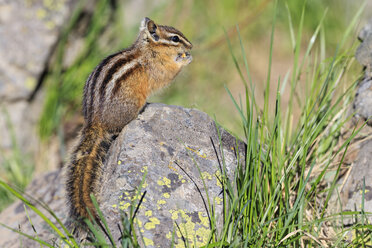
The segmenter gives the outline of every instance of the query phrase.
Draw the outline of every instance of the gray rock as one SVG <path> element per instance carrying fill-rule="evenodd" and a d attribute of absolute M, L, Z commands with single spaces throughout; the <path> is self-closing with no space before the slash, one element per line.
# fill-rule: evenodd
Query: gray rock
<path fill-rule="evenodd" d="M 32 159 L 38 151 L 38 137 L 36 132 L 36 127 L 44 100 L 42 92 L 38 94 L 29 102 L 29 98 L 36 88 L 40 77 L 45 70 L 51 54 L 59 36 L 61 26 L 66 23 L 71 13 L 71 10 L 77 1 L 71 0 L 51 1 L 35 0 L 31 1 L 17 0 L 1 1 L 0 6 L 0 111 L 0 151 L 6 154 L 10 154 L 15 151 L 12 150 L 13 142 L 10 135 L 14 135 L 18 147 L 23 154 L 31 155 Z M 0 166 L 4 159 L 0 157 Z M 14 129 L 12 134 L 10 129 Z"/>
<path fill-rule="evenodd" d="M 30 155 L 37 147 L 39 140 L 36 130 L 35 130 L 42 110 L 43 94 L 38 94 L 32 102 L 25 101 L 21 100 L 22 101 L 8 102 L 0 103 L 0 151 L 11 154 L 10 153 L 14 152 L 13 147 L 13 141 L 15 141 L 18 149 L 24 154 Z M 1 166 L 2 159 L 0 155 L 0 164 Z M 11 139 L 14 135 L 15 140 Z"/>
<path fill-rule="evenodd" d="M 234 148 L 239 146 L 240 157 L 244 157 L 245 144 L 239 141 L 222 129 L 219 129 L 222 141 L 220 145 L 217 129 L 213 121 L 208 115 L 197 110 L 159 104 L 149 104 L 138 118 L 130 123 L 121 133 L 111 147 L 100 183 L 100 190 L 97 197 L 115 240 L 121 236 L 117 224 L 121 222 L 121 210 L 128 214 L 131 206 L 137 206 L 133 201 L 138 191 L 143 178 L 146 178 L 140 193 L 146 193 L 137 213 L 138 233 L 142 236 L 147 247 L 170 247 L 171 237 L 174 229 L 176 243 L 182 243 L 181 234 L 188 239 L 189 243 L 198 247 L 206 243 L 210 232 L 208 214 L 212 214 L 211 208 L 207 211 L 204 204 L 209 205 L 208 197 L 213 208 L 217 222 L 217 228 L 221 231 L 222 221 L 222 210 L 221 185 L 219 181 L 221 174 L 218 160 L 222 162 L 221 148 L 222 148 L 226 171 L 229 178 L 232 179 L 237 167 L 237 158 Z M 27 192 L 50 205 L 51 209 L 62 219 L 66 221 L 66 204 L 64 204 L 64 193 L 63 182 L 60 172 L 55 172 L 36 180 Z M 0 223 L 5 223 L 16 228 L 21 223 L 21 230 L 35 236 L 25 214 L 21 204 L 17 202 L 0 214 Z M 38 236 L 59 244 L 43 221 L 32 212 L 28 211 L 37 232 Z M 20 241 L 17 234 L 5 231 L 0 226 L 0 247 L 17 247 Z M 29 247 L 37 247 L 35 243 L 21 239 Z M 215 145 L 218 154 L 214 150 L 211 139 Z M 175 223 L 180 227 L 180 231 L 176 228 Z M 196 185 L 200 188 L 201 193 L 198 192 Z M 202 178 L 206 184 L 204 188 Z"/>
<path fill-rule="evenodd" d="M 371 116 L 372 118 L 372 81 L 371 76 L 372 54 L 372 18 L 359 33 L 359 39 L 363 42 L 358 48 L 355 56 L 359 62 L 365 67 L 365 76 L 358 86 L 355 97 L 350 113 L 355 113 L 355 120 L 362 119 L 362 121 L 367 121 L 368 126 L 363 127 L 357 136 L 351 142 L 351 144 L 343 162 L 345 164 L 351 164 L 351 167 L 346 167 L 350 171 L 341 176 L 338 180 L 338 189 L 333 194 L 328 209 L 330 213 L 335 214 L 344 211 L 360 211 L 362 206 L 363 181 L 365 180 L 365 191 L 364 212 L 372 212 L 372 182 L 370 179 L 372 175 L 372 140 L 365 136 L 370 134 L 372 123 Z M 355 219 L 347 216 L 344 216 L 342 225 L 349 225 L 354 223 Z M 345 128 L 352 130 L 359 127 L 357 124 L 362 125 L 356 122 L 351 124 L 347 124 Z M 351 241 L 354 237 L 351 233 L 347 238 Z M 360 139 L 365 139 L 365 142 L 359 142 Z M 371 216 L 368 221 L 372 221 Z M 348 137 L 349 133 L 344 137 Z M 345 142 L 344 138 L 341 142 Z"/>
<path fill-rule="evenodd" d="M 358 62 L 362 65 L 366 67 L 366 71 L 365 71 L 367 79 L 372 77 L 372 47 L 372 19 L 370 19 L 360 32 L 358 37 L 362 42 L 359 46 L 356 52 L 355 56 Z"/>
<path fill-rule="evenodd" d="M 216 218 L 221 227 L 222 199 L 220 193 L 222 188 L 220 183 L 221 175 L 216 154 L 211 143 L 211 138 L 219 151 L 218 133 L 214 123 L 208 115 L 196 110 L 157 104 L 148 106 L 142 115 L 127 127 L 132 130 L 123 132 L 120 136 L 121 146 L 116 146 L 113 150 L 107 165 L 105 176 L 102 183 L 101 194 L 102 210 L 113 227 L 120 222 L 120 210 L 128 211 L 139 187 L 142 179 L 146 172 L 145 183 L 141 192 L 147 192 L 136 216 L 140 231 L 148 247 L 171 247 L 172 230 L 176 229 L 175 222 L 179 225 L 183 236 L 187 237 L 192 246 L 200 247 L 208 241 L 210 230 L 208 216 L 202 197 L 208 205 L 206 189 L 216 212 Z M 236 146 L 236 141 L 232 136 L 221 130 L 227 174 L 232 178 L 237 166 L 237 159 L 232 149 Z M 120 236 L 119 228 L 114 228 L 113 234 L 116 241 Z M 181 242 L 181 233 L 176 231 L 176 243 Z M 195 181 L 202 193 L 200 194 L 191 179 Z M 203 186 L 202 178 L 204 178 L 206 190 Z M 242 152 L 244 146 L 241 142 L 240 147 Z M 218 153 L 220 161 L 223 157 Z"/>
<path fill-rule="evenodd" d="M 355 56 L 357 60 L 361 65 L 369 67 L 368 69 L 370 69 L 372 64 L 372 34 L 371 32 L 360 45 L 357 50 Z"/>
<path fill-rule="evenodd" d="M 27 99 L 32 91 L 35 89 L 38 78 L 44 69 L 49 56 L 58 38 L 60 26 L 65 23 L 70 13 L 70 7 L 72 0 L 66 0 L 55 2 L 38 0 L 34 1 L 12 0 L 4 3 L 0 5 L 0 56 L 2 59 L 0 61 L 0 101 L 15 101 L 21 99 Z"/>
<path fill-rule="evenodd" d="M 30 201 L 33 204 L 46 215 L 48 219 L 52 220 L 55 225 L 57 223 L 54 218 L 46 210 L 41 207 L 40 201 L 48 205 L 59 218 L 65 218 L 67 212 L 65 199 L 64 197 L 65 193 L 63 185 L 63 179 L 61 171 L 55 171 L 38 177 L 28 186 L 27 190 L 28 198 L 32 197 L 34 199 Z M 0 223 L 16 229 L 35 237 L 45 240 L 57 247 L 62 247 L 61 244 L 49 226 L 37 215 L 31 209 L 27 207 L 20 201 L 17 201 L 0 213 Z M 5 228 L 0 225 L 0 247 L 16 248 L 17 247 L 41 247 L 37 243 Z M 34 231 L 26 215 L 27 212 L 35 229 Z"/>
<path fill-rule="evenodd" d="M 368 120 L 368 125 L 372 125 L 372 89 L 372 27 L 372 18 L 360 32 L 359 37 L 362 41 L 356 52 L 355 56 L 359 63 L 365 67 L 365 76 L 363 80 L 359 83 L 353 105 L 353 109 L 356 113 L 356 118 L 361 118 L 364 120 Z"/>
<path fill-rule="evenodd" d="M 356 118 L 361 118 L 364 120 L 368 120 L 368 125 L 372 126 L 372 80 L 370 79 L 364 79 L 360 84 L 357 90 L 353 105 L 353 108 L 356 114 Z"/>
<path fill-rule="evenodd" d="M 372 212 L 372 180 L 371 182 L 372 174 L 372 139 L 363 143 L 357 157 L 352 166 L 351 172 L 349 176 L 346 181 L 344 186 L 340 193 L 340 197 L 343 211 L 361 211 L 362 201 L 363 186 L 363 182 L 365 179 L 365 191 L 364 212 Z M 343 223 L 348 224 L 352 222 L 351 218 L 345 219 Z M 369 215 L 369 222 L 372 222 L 372 217 Z"/>
<path fill-rule="evenodd" d="M 364 41 L 366 37 L 370 34 L 372 34 L 372 17 L 365 25 L 361 30 L 359 33 L 358 38 L 362 41 Z"/>

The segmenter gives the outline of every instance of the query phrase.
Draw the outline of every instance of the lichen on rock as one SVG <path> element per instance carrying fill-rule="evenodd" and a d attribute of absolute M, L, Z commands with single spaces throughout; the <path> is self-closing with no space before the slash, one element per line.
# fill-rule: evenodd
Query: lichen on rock
<path fill-rule="evenodd" d="M 100 199 L 102 211 L 113 225 L 120 220 L 120 210 L 128 211 L 130 207 L 136 207 L 142 194 L 146 192 L 136 217 L 139 224 L 139 230 L 142 236 L 153 242 L 153 247 L 170 247 L 173 232 L 175 232 L 176 247 L 183 247 L 182 236 L 192 246 L 199 247 L 206 244 L 210 236 L 210 223 L 209 219 L 213 208 L 218 227 L 222 226 L 221 168 L 223 158 L 227 175 L 232 179 L 237 166 L 236 146 L 240 148 L 241 156 L 244 152 L 244 143 L 240 142 L 222 129 L 218 130 L 213 120 L 207 115 L 197 110 L 159 104 L 152 104 L 147 106 L 144 112 L 135 120 L 128 125 L 115 142 L 105 169 L 101 184 Z M 117 228 L 113 232 L 114 237 L 118 238 L 121 234 Z M 221 136 L 222 144 L 219 139 L 219 131 Z M 144 182 L 140 190 L 142 179 Z M 223 157 L 220 148 L 223 148 Z"/>
<path fill-rule="evenodd" d="M 115 241 L 119 239 L 121 234 L 118 225 L 121 221 L 121 213 L 131 216 L 142 198 L 142 200 L 134 219 L 137 235 L 141 235 L 140 242 L 147 247 L 170 247 L 173 235 L 176 247 L 184 247 L 183 237 L 190 246 L 198 247 L 207 243 L 211 234 L 210 219 L 213 213 L 217 230 L 221 232 L 223 221 L 223 201 L 221 181 L 224 175 L 233 180 L 239 161 L 244 164 L 245 144 L 221 128 L 206 114 L 198 110 L 160 104 L 149 104 L 137 118 L 125 127 L 111 146 L 99 184 L 100 187 L 97 198 Z M 58 217 L 66 222 L 68 209 L 65 198 L 64 181 L 60 170 L 34 179 L 26 193 L 48 204 Z M 0 214 L 0 223 L 6 223 L 17 229 L 19 225 L 22 231 L 32 236 L 36 235 L 20 202 L 16 202 L 6 210 Z M 29 209 L 28 212 L 38 236 L 54 243 L 59 241 L 44 221 Z M 18 247 L 20 240 L 19 235 L 6 230 L 0 227 L 0 247 Z M 28 247 L 40 247 L 36 242 L 22 238 L 22 242 Z M 36 203 L 37 207 L 42 208 Z"/>

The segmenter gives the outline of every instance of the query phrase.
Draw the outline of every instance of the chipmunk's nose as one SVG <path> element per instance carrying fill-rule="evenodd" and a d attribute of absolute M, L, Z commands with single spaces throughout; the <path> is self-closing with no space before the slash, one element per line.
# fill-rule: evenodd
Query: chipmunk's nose
<path fill-rule="evenodd" d="M 191 52 L 185 52 L 178 54 L 177 58 L 176 59 L 176 61 L 182 62 L 181 61 L 183 62 L 181 63 L 187 62 L 188 65 L 192 60 L 192 57 L 190 53 Z"/>
<path fill-rule="evenodd" d="M 189 57 L 192 55 L 188 52 L 185 52 L 181 54 L 182 59 L 183 58 Z"/>

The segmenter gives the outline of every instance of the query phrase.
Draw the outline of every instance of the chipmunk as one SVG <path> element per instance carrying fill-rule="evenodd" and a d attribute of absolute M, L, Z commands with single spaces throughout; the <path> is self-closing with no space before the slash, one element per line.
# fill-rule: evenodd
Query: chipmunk
<path fill-rule="evenodd" d="M 70 217 L 75 220 L 90 219 L 89 211 L 96 220 L 98 218 L 89 194 L 97 192 L 96 191 L 105 161 L 105 157 L 114 139 L 127 124 L 134 119 L 145 105 L 150 94 L 170 84 L 183 67 L 189 64 L 192 60 L 190 53 L 192 45 L 182 33 L 173 27 L 158 25 L 148 18 L 144 18 L 141 23 L 138 38 L 131 47 L 111 55 L 104 59 L 94 70 L 90 75 L 85 84 L 83 99 L 83 112 L 85 122 L 81 131 L 79 142 L 73 151 L 70 163 L 66 169 L 67 179 L 66 187 L 70 210 Z"/>

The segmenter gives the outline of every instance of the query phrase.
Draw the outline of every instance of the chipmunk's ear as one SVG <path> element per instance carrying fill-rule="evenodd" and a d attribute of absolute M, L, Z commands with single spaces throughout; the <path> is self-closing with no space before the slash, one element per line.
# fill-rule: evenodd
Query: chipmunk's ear
<path fill-rule="evenodd" d="M 140 31 L 147 31 L 150 35 L 155 41 L 159 40 L 159 36 L 156 33 L 157 29 L 157 25 L 155 24 L 153 20 L 152 20 L 147 17 L 146 17 L 141 21 Z"/>

